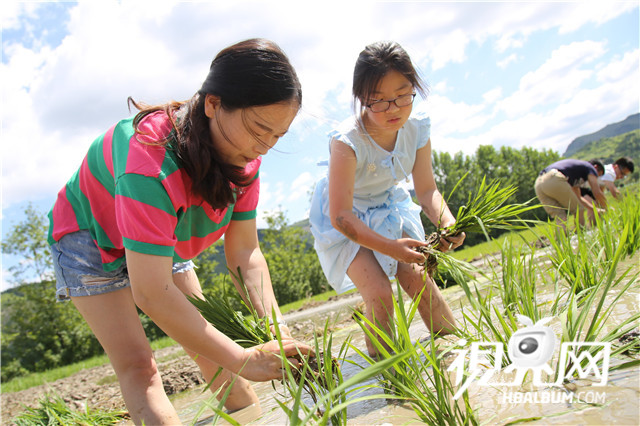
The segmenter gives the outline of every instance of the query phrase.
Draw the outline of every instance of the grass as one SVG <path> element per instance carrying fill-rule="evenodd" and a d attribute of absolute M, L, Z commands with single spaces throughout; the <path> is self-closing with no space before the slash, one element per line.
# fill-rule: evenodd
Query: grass
<path fill-rule="evenodd" d="M 515 231 L 503 234 L 497 238 L 468 247 L 464 246 L 450 254 L 455 258 L 468 262 L 486 255 L 491 254 L 499 253 L 504 244 L 508 241 L 512 244 L 514 248 L 518 248 L 523 245 L 534 243 L 539 240 L 540 235 L 544 235 L 544 230 L 554 225 L 546 223 L 542 223 L 524 230 Z"/>
<path fill-rule="evenodd" d="M 19 426 L 46 425 L 77 425 L 81 426 L 102 425 L 112 425 L 120 422 L 126 417 L 126 412 L 122 411 L 110 411 L 94 410 L 87 408 L 83 411 L 78 411 L 70 409 L 62 398 L 58 396 L 47 395 L 39 400 L 39 405 L 35 408 L 27 407 L 25 412 L 12 420 L 12 424 Z"/>

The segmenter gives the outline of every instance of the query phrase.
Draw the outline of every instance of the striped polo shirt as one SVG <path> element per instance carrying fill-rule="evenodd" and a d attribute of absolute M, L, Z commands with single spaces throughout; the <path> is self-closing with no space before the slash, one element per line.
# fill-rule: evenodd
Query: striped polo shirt
<path fill-rule="evenodd" d="M 248 186 L 236 188 L 236 201 L 224 209 L 214 209 L 200 197 L 192 193 L 192 182 L 171 147 L 158 143 L 169 136 L 174 128 L 165 112 L 156 112 L 147 116 L 138 124 L 138 134 L 134 133 L 133 118 L 122 120 L 93 142 L 79 169 L 62 189 L 50 214 L 49 244 L 53 244 L 65 235 L 80 230 L 89 230 L 100 251 L 104 270 L 111 271 L 116 269 L 124 262 L 125 248 L 140 253 L 173 257 L 174 262 L 183 262 L 194 258 L 222 236 L 232 220 L 255 219 L 259 193 L 259 158 L 245 166 L 245 173 L 253 178 Z"/>

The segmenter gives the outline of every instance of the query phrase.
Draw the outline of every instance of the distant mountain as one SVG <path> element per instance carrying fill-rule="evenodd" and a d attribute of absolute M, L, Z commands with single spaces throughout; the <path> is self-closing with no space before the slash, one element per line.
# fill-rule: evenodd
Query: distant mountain
<path fill-rule="evenodd" d="M 586 145 L 592 142 L 605 138 L 609 138 L 630 132 L 634 130 L 640 129 L 640 113 L 638 113 L 628 117 L 623 121 L 616 123 L 610 124 L 601 129 L 596 132 L 576 138 L 570 143 L 562 157 L 573 157 L 576 152 Z"/>
<path fill-rule="evenodd" d="M 571 158 L 584 160 L 588 161 L 595 158 L 599 159 L 605 164 L 611 164 L 620 157 L 627 156 L 633 159 L 637 165 L 640 160 L 640 130 L 635 130 L 617 136 L 600 139 L 589 143 L 572 154 Z"/>

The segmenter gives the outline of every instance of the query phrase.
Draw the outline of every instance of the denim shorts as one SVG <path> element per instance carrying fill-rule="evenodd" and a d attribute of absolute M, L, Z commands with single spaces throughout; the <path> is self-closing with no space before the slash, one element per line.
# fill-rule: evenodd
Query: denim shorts
<path fill-rule="evenodd" d="M 51 246 L 56 280 L 56 301 L 63 301 L 68 300 L 72 297 L 97 295 L 122 289 L 131 286 L 125 261 L 117 270 L 107 272 L 103 269 L 100 253 L 89 232 L 84 229 L 64 236 L 56 243 Z M 173 274 L 192 270 L 195 266 L 192 261 L 173 263 Z"/>

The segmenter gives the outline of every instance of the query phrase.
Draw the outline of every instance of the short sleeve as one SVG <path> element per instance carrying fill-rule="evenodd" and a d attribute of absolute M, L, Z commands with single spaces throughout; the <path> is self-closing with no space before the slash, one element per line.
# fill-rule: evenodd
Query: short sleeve
<path fill-rule="evenodd" d="M 351 140 L 348 134 L 344 133 L 339 130 L 334 130 L 328 133 L 329 139 L 329 145 L 331 145 L 331 141 L 336 140 L 341 142 L 346 145 L 353 150 L 356 154 L 356 158 L 358 158 L 358 150 L 355 145 Z"/>
<path fill-rule="evenodd" d="M 423 115 L 417 115 L 416 119 L 418 129 L 418 133 L 417 148 L 418 149 L 425 147 L 430 138 L 430 129 L 431 125 L 430 121 L 430 117 Z"/>
<path fill-rule="evenodd" d="M 244 220 L 255 219 L 257 216 L 257 206 L 259 198 L 259 189 L 260 185 L 259 176 L 258 176 L 247 186 L 238 188 L 237 200 L 233 208 L 232 220 Z"/>

